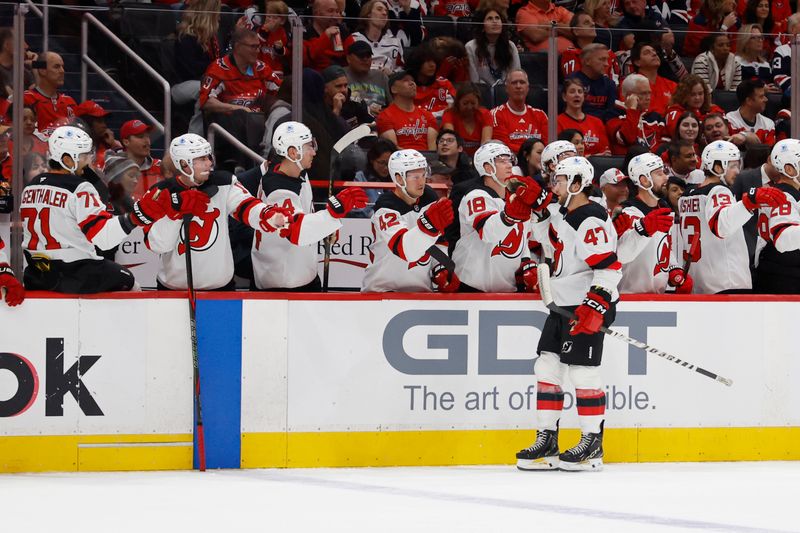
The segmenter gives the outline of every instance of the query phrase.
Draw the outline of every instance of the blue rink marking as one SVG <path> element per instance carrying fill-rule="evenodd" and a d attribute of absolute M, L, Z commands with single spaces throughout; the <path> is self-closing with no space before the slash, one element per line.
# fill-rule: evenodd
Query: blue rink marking
<path fill-rule="evenodd" d="M 198 352 L 207 468 L 241 468 L 241 413 L 242 351 L 242 300 L 197 300 L 197 320 Z M 197 457 L 195 453 L 194 464 L 197 469 Z"/>

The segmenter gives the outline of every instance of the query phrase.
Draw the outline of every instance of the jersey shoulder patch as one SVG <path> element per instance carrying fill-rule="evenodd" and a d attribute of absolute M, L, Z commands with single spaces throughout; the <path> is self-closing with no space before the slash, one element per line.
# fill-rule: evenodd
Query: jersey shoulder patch
<path fill-rule="evenodd" d="M 262 177 L 262 189 L 265 197 L 267 197 L 273 192 L 280 190 L 288 190 L 299 196 L 301 191 L 303 180 L 298 178 L 294 178 L 272 170 Z"/>
<path fill-rule="evenodd" d="M 86 181 L 80 177 L 72 174 L 43 173 L 32 180 L 26 187 L 39 185 L 56 187 L 67 190 L 70 192 L 74 193 L 79 186 Z"/>
<path fill-rule="evenodd" d="M 711 184 L 701 187 L 699 186 L 689 191 L 685 192 L 682 196 L 706 196 L 711 192 L 714 187 L 721 186 L 718 184 Z"/>
<path fill-rule="evenodd" d="M 224 171 L 220 170 L 211 172 L 208 179 L 200 188 L 201 190 L 208 186 L 228 186 L 232 185 L 234 175 L 228 171 Z"/>
<path fill-rule="evenodd" d="M 635 198 L 630 198 L 621 204 L 624 208 L 629 207 L 634 208 L 640 211 L 645 216 L 651 211 L 655 209 L 655 207 L 651 207 L 637 197 L 633 197 Z"/>
<path fill-rule="evenodd" d="M 788 195 L 793 198 L 796 202 L 800 202 L 800 190 L 797 190 L 788 184 L 784 183 L 776 184 L 775 187 Z"/>
<path fill-rule="evenodd" d="M 566 222 L 576 231 L 584 221 L 590 218 L 596 218 L 602 221 L 608 220 L 608 213 L 603 206 L 595 202 L 589 202 L 589 203 L 570 212 L 564 217 Z"/>

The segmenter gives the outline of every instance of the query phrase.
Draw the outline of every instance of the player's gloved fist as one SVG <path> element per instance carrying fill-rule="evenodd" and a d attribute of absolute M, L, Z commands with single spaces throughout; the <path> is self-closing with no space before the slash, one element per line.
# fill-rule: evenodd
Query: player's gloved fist
<path fill-rule="evenodd" d="M 538 292 L 538 277 L 537 264 L 532 260 L 528 258 L 524 258 L 521 263 L 515 274 L 515 280 L 519 291 L 526 292 Z"/>
<path fill-rule="evenodd" d="M 352 187 L 343 190 L 336 195 L 329 198 L 327 204 L 327 211 L 335 218 L 342 218 L 353 209 L 360 209 L 366 206 L 369 198 L 362 188 Z"/>
<path fill-rule="evenodd" d="M 674 267 L 668 271 L 668 285 L 676 290 L 674 291 L 679 294 L 691 294 L 693 286 L 693 281 L 690 275 L 681 267 Z"/>
<path fill-rule="evenodd" d="M 137 226 L 147 226 L 151 225 L 168 214 L 168 209 L 165 205 L 165 199 L 169 199 L 169 193 L 156 189 L 151 189 L 146 192 L 141 199 L 134 203 L 133 210 L 129 213 L 129 217 L 132 223 Z"/>
<path fill-rule="evenodd" d="M 203 216 L 207 211 L 208 205 L 210 201 L 210 197 L 204 192 L 194 189 L 190 189 L 169 195 L 171 212 L 170 217 L 175 219 L 180 218 L 186 215 L 197 216 Z"/>
<path fill-rule="evenodd" d="M 542 187 L 533 179 L 529 177 L 516 176 L 512 176 L 509 181 L 513 183 L 512 192 L 525 204 L 531 209 L 535 211 L 539 211 L 545 209 L 552 201 L 553 197 L 551 193 Z"/>
<path fill-rule="evenodd" d="M 293 210 L 292 210 L 275 205 L 263 209 L 260 215 L 259 223 L 261 230 L 270 233 L 286 227 L 292 216 Z"/>
<path fill-rule="evenodd" d="M 431 271 L 431 279 L 434 290 L 440 292 L 450 293 L 457 292 L 460 286 L 460 281 L 456 274 L 447 269 L 443 264 L 436 264 Z"/>
<path fill-rule="evenodd" d="M 649 238 L 658 232 L 668 233 L 674 221 L 674 212 L 669 208 L 659 208 L 651 211 L 643 218 L 634 222 L 634 227 L 638 233 Z"/>
<path fill-rule="evenodd" d="M 751 188 L 748 192 L 743 195 L 742 202 L 745 207 L 750 211 L 754 211 L 761 206 L 769 206 L 775 208 L 779 207 L 786 202 L 786 198 L 783 192 L 776 188 L 772 187 L 759 187 L 757 188 Z"/>
<path fill-rule="evenodd" d="M 25 297 L 25 291 L 23 285 L 14 277 L 13 272 L 8 265 L 0 265 L 0 289 L 6 289 L 5 300 L 9 306 L 16 306 L 23 302 Z"/>
<path fill-rule="evenodd" d="M 442 233 L 454 221 L 454 213 L 451 200 L 446 198 L 442 198 L 430 205 L 420 216 L 417 221 L 418 225 L 423 232 L 429 235 L 434 236 Z"/>
<path fill-rule="evenodd" d="M 612 223 L 617 233 L 618 237 L 620 237 L 628 230 L 633 226 L 633 219 L 626 213 L 621 211 L 612 219 Z"/>
<path fill-rule="evenodd" d="M 594 334 L 598 332 L 603 324 L 604 316 L 610 307 L 610 293 L 599 287 L 592 287 L 584 299 L 581 305 L 576 309 L 575 314 L 576 318 L 572 322 L 572 327 L 570 331 L 570 335 L 586 334 Z"/>

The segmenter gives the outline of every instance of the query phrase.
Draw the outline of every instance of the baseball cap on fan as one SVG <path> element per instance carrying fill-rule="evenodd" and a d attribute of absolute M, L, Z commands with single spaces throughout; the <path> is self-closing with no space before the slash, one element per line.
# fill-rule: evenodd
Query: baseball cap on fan
<path fill-rule="evenodd" d="M 372 46 L 368 43 L 364 41 L 360 40 L 356 40 L 347 48 L 347 53 L 355 55 L 360 58 L 372 57 L 373 53 Z"/>
<path fill-rule="evenodd" d="M 120 129 L 120 138 L 123 139 L 130 137 L 132 135 L 139 135 L 151 131 L 153 127 L 137 119 L 125 122 Z"/>
<path fill-rule="evenodd" d="M 110 113 L 96 102 L 91 100 L 86 100 L 77 106 L 74 110 L 75 115 L 79 117 L 86 117 L 84 116 L 99 118 L 105 117 Z"/>
<path fill-rule="evenodd" d="M 599 181 L 599 186 L 601 189 L 604 185 L 611 184 L 618 184 L 625 180 L 629 179 L 622 171 L 616 168 L 609 168 L 600 176 Z"/>

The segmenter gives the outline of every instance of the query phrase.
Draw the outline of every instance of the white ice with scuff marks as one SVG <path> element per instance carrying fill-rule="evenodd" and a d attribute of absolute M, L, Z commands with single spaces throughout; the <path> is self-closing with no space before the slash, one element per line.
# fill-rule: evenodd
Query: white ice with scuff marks
<path fill-rule="evenodd" d="M 732 532 L 765 531 L 800 531 L 797 509 L 800 492 L 800 462 L 611 464 L 601 473 L 525 472 L 502 466 L 398 468 L 257 470 L 195 472 L 27 474 L 0 475 L 0 530 L 8 533 L 20 531 L 173 533 L 177 532 L 393 532 L 592 532 L 642 532 L 709 531 Z"/>

